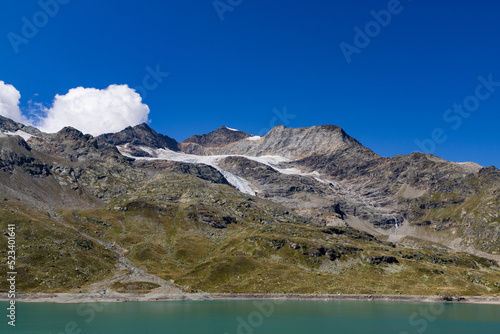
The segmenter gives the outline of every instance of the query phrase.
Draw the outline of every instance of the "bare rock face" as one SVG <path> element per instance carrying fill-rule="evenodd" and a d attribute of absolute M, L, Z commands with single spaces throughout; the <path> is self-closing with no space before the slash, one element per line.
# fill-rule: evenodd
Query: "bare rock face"
<path fill-rule="evenodd" d="M 250 135 L 244 132 L 232 129 L 223 126 L 207 134 L 199 135 L 194 135 L 190 137 L 183 141 L 184 146 L 191 146 L 189 144 L 195 144 L 199 145 L 203 147 L 222 147 L 234 142 L 250 137 Z"/>
<path fill-rule="evenodd" d="M 120 154 L 114 145 L 103 142 L 99 143 L 98 140 L 89 134 L 84 134 L 78 130 L 71 127 L 66 127 L 54 134 L 42 134 L 41 136 L 31 137 L 28 141 L 33 148 L 48 155 L 57 156 L 75 162 L 80 162 L 94 160 L 105 160 L 123 161 L 128 160 Z"/>
<path fill-rule="evenodd" d="M 199 135 L 194 135 L 186 139 L 179 145 L 182 152 L 189 154 L 204 155 L 209 155 L 213 152 L 224 150 L 226 148 L 231 144 L 250 137 L 247 133 L 236 130 L 230 129 L 224 126 L 207 134 Z"/>
<path fill-rule="evenodd" d="M 99 144 L 106 143 L 113 145 L 117 145 L 130 144 L 136 146 L 146 146 L 154 148 L 162 148 L 177 151 L 179 150 L 177 141 L 165 135 L 159 134 L 148 126 L 148 125 L 144 123 L 133 127 L 128 127 L 121 131 L 116 133 L 105 134 L 101 135 L 96 138 Z"/>
<path fill-rule="evenodd" d="M 260 140 L 246 145 L 240 142 L 232 146 L 231 151 L 241 151 L 241 153 L 255 156 L 272 155 L 276 155 L 295 160 L 314 155 L 325 155 L 330 154 L 339 150 L 354 146 L 360 146 L 361 144 L 351 137 L 346 134 L 341 128 L 333 125 L 326 125 L 295 129 L 282 126 L 276 126 Z M 248 146 L 247 151 L 243 146 Z"/>
<path fill-rule="evenodd" d="M 48 176 L 50 173 L 48 166 L 39 159 L 37 157 L 32 151 L 30 146 L 19 136 L 12 137 L 8 137 L 0 138 L 0 171 L 4 172 L 13 173 L 17 168 L 32 177 L 41 177 Z"/>
<path fill-rule="evenodd" d="M 183 174 L 187 174 L 195 176 L 201 179 L 209 181 L 216 184 L 222 184 L 229 185 L 229 184 L 222 174 L 213 167 L 202 164 L 195 164 L 178 162 L 166 161 L 151 161 L 137 160 L 131 165 L 143 169 L 151 169 L 160 171 L 165 172 L 175 172 Z"/>
<path fill-rule="evenodd" d="M 363 147 L 360 143 L 353 138 L 347 135 L 341 128 L 334 125 L 315 126 L 307 128 L 300 128 L 294 129 L 279 125 L 270 130 L 267 134 L 259 139 L 253 138 L 249 135 L 243 132 L 229 130 L 223 127 L 206 135 L 198 136 L 193 136 L 185 140 L 181 145 L 181 150 L 186 153 L 203 155 L 226 154 L 258 156 L 275 155 L 294 160 L 317 155 L 327 155 L 345 149 L 353 147 Z M 372 151 L 364 148 L 368 152 Z"/>

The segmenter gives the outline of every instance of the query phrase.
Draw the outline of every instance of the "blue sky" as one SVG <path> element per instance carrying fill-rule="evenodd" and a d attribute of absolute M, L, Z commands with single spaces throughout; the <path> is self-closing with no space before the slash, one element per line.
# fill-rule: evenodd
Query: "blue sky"
<path fill-rule="evenodd" d="M 36 0 L 3 1 L 0 6 L 0 80 L 15 87 L 21 94 L 21 109 L 27 112 L 31 101 L 50 107 L 56 94 L 65 95 L 71 88 L 80 87 L 104 89 L 112 84 L 142 87 L 149 68 L 170 73 L 157 84 L 149 79 L 150 91 L 138 88 L 150 110 L 150 126 L 180 141 L 193 134 L 205 133 L 224 125 L 258 135 L 277 124 L 300 127 L 323 124 L 336 124 L 378 154 L 389 156 L 426 150 L 449 160 L 478 162 L 483 165 L 500 165 L 500 142 L 498 131 L 500 116 L 500 87 L 493 85 L 479 89 L 480 99 L 476 96 L 481 77 L 487 81 L 500 82 L 500 2 L 481 0 L 450 1 L 402 0 L 397 7 L 394 1 L 351 1 L 219 0 L 219 14 L 212 0 L 155 1 L 109 0 L 60 0 L 59 11 L 40 26 L 37 33 L 20 44 L 16 53 L 8 36 L 12 33 L 23 36 L 23 16 L 31 23 L 42 8 Z M 348 62 L 340 46 L 343 42 L 355 48 L 355 26 L 365 33 L 368 23 L 370 43 L 360 43 Z M 391 9 L 389 24 L 373 24 L 374 16 L 370 13 Z M 446 112 L 455 105 L 466 102 L 471 112 Z"/>

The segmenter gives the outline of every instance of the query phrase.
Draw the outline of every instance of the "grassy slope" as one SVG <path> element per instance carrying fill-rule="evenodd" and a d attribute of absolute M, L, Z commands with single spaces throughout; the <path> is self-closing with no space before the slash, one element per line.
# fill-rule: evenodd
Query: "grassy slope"
<path fill-rule="evenodd" d="M 347 228 L 339 228 L 333 233 L 325 233 L 326 228 L 314 226 L 276 204 L 242 194 L 228 186 L 216 185 L 185 175 L 169 175 L 138 184 L 134 192 L 117 197 L 105 208 L 90 210 L 61 210 L 59 214 L 62 220 L 79 231 L 127 249 L 127 256 L 136 266 L 160 277 L 188 287 L 187 291 L 237 292 L 334 293 L 491 295 L 500 293 L 500 270 L 483 259 L 466 254 L 449 253 L 431 248 L 412 249 L 382 242 L 364 233 Z M 20 291 L 47 291 L 86 290 L 87 285 L 112 275 L 115 262 L 114 254 L 95 243 L 89 244 L 82 235 L 53 221 L 48 217 L 8 202 L 0 203 L 1 229 L 5 228 L 8 222 L 16 222 L 18 226 L 18 266 Z M 372 264 L 374 257 L 394 257 L 399 263 Z M 5 261 L 6 238 L 0 238 L 1 259 Z M 124 284 L 117 282 L 112 288 L 122 292 Z M 330 261 L 331 252 L 341 257 Z M 5 291 L 6 284 L 0 281 L 0 289 Z"/>
<path fill-rule="evenodd" d="M 466 254 L 449 253 L 435 248 L 410 248 L 379 241 L 370 235 L 347 228 L 327 231 L 315 222 L 296 215 L 288 209 L 268 201 L 243 194 L 228 186 L 208 182 L 189 175 L 170 173 L 159 166 L 148 168 L 136 168 L 123 160 L 116 152 L 100 151 L 88 140 L 72 131 L 62 131 L 63 142 L 47 149 L 58 151 L 65 144 L 64 159 L 48 159 L 48 165 L 42 164 L 46 157 L 28 149 L 18 137 L 4 142 L 6 176 L 12 168 L 24 182 L 7 183 L 24 198 L 48 197 L 45 202 L 61 207 L 56 218 L 14 198 L 0 199 L 0 261 L 0 277 L 5 277 L 6 267 L 7 238 L 3 235 L 9 222 L 17 225 L 17 266 L 19 291 L 87 291 L 92 283 L 108 279 L 116 273 L 118 262 L 115 249 L 123 249 L 129 260 L 150 273 L 186 286 L 192 291 L 235 292 L 460 294 L 467 295 L 500 294 L 500 270 L 486 260 Z M 401 200 L 413 208 L 411 222 L 444 237 L 453 233 L 472 242 L 477 248 L 493 253 L 498 251 L 499 222 L 497 214 L 500 204 L 498 188 L 490 189 L 490 183 L 498 179 L 496 169 L 482 176 L 464 180 L 459 188 L 452 179 L 435 184 L 427 197 Z M 422 176 L 431 185 L 436 177 L 433 172 L 437 165 L 423 156 L 416 156 L 421 163 L 415 165 L 411 184 L 415 187 Z M 153 289 L 155 285 L 150 282 L 118 282 L 110 284 L 113 289 L 120 291 Z M 400 171 L 384 168 L 388 185 L 393 184 Z M 91 210 L 68 209 L 86 203 L 84 197 L 93 201 L 85 207 L 98 207 Z M 99 159 L 80 163 L 77 157 L 90 155 Z M 7 291 L 7 282 L 0 278 L 0 291 Z M 57 163 L 66 168 L 49 170 L 49 165 Z M 441 173 L 456 172 L 443 164 Z M 347 157 L 347 161 L 358 171 L 357 162 Z M 493 227 L 486 232 L 494 235 L 485 235 L 485 223 Z M 72 162 L 65 161 L 69 151 L 73 156 Z M 76 173 L 70 173 L 69 167 L 75 168 Z M 2 192 L 3 197 L 13 192 Z"/>
<path fill-rule="evenodd" d="M 493 254 L 500 254 L 500 218 L 499 214 L 500 204 L 500 199 L 498 195 L 490 194 L 482 194 L 468 197 L 459 195 L 454 193 L 435 193 L 413 200 L 410 205 L 412 212 L 417 213 L 418 217 L 412 220 L 412 225 L 416 225 L 425 227 L 434 233 L 440 233 L 444 239 L 451 236 L 463 238 L 464 245 L 469 245 L 477 249 Z"/>
<path fill-rule="evenodd" d="M 114 271 L 114 254 L 80 235 L 74 231 L 63 226 L 50 219 L 46 213 L 42 214 L 20 204 L 9 201 L 0 201 L 0 229 L 3 233 L 0 237 L 0 257 L 1 261 L 0 276 L 6 278 L 7 266 L 7 237 L 3 234 L 7 232 L 7 224 L 16 224 L 16 270 L 18 274 L 16 286 L 19 291 L 46 292 L 65 291 L 78 288 L 85 284 L 99 281 Z M 0 291 L 7 291 L 7 281 L 3 278 L 0 282 Z"/>

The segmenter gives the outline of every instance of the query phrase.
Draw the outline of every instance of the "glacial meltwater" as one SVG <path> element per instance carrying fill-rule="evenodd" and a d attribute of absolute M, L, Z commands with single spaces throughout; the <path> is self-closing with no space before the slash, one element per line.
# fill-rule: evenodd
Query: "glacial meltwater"
<path fill-rule="evenodd" d="M 318 334 L 322 333 L 373 334 L 383 333 L 406 334 L 411 333 L 442 334 L 448 333 L 453 334 L 469 333 L 474 334 L 500 333 L 500 305 L 445 304 L 427 303 L 408 303 L 369 301 L 171 301 L 167 302 L 141 302 L 78 304 L 16 303 L 16 327 L 7 325 L 7 302 L 0 302 L 0 308 L 4 314 L 1 318 L 0 333 L 72 334 L 95 333 L 143 334 L 154 333 L 184 334 L 204 333 L 232 334 L 285 333 Z"/>

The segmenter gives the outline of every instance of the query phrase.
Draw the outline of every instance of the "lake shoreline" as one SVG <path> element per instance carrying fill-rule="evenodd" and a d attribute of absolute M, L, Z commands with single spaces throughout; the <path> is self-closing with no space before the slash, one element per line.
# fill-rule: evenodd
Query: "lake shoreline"
<path fill-rule="evenodd" d="M 58 303 L 82 303 L 105 302 L 138 302 L 143 301 L 147 302 L 162 301 L 181 301 L 185 300 L 204 301 L 224 300 L 228 301 L 235 300 L 305 300 L 332 301 L 380 301 L 403 302 L 457 303 L 472 304 L 481 304 L 500 305 L 500 297 L 488 296 L 469 296 L 459 297 L 455 296 L 447 298 L 440 296 L 391 295 L 343 294 L 267 294 L 245 293 L 204 293 L 182 294 L 156 294 L 154 293 L 144 294 L 122 293 L 109 292 L 105 293 L 57 293 L 49 294 L 45 293 L 33 294 L 20 293 L 16 295 L 15 302 Z M 0 296 L 0 301 L 9 301 L 5 293 Z"/>

